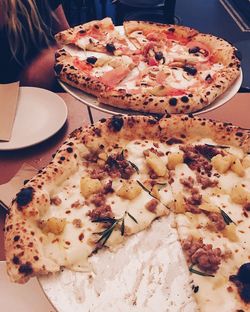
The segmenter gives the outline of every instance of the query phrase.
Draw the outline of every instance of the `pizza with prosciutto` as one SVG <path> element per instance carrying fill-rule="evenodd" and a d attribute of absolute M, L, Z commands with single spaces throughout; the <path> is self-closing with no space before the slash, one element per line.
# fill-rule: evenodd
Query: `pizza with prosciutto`
<path fill-rule="evenodd" d="M 56 55 L 55 72 L 59 79 L 79 89 L 96 96 L 100 102 L 111 106 L 143 112 L 163 114 L 167 113 L 190 113 L 201 109 L 209 105 L 232 85 L 240 74 L 240 63 L 238 50 L 224 40 L 209 34 L 204 34 L 188 27 L 173 25 L 158 24 L 141 21 L 130 21 L 124 22 L 124 35 L 119 34 L 109 18 L 99 21 L 94 21 L 62 32 L 56 35 L 57 41 L 65 46 Z"/>
<path fill-rule="evenodd" d="M 56 153 L 52 161 L 24 186 L 13 201 L 5 226 L 5 247 L 8 273 L 12 281 L 24 283 L 31 277 L 45 275 L 58 272 L 63 268 L 78 272 L 89 271 L 87 276 L 89 296 L 83 295 L 84 302 L 92 301 L 90 311 L 94 311 L 93 302 L 104 312 L 104 299 L 102 292 L 109 296 L 109 304 L 122 305 L 119 311 L 152 311 L 151 306 L 157 306 L 158 311 L 215 311 L 219 306 L 221 311 L 250 311 L 250 223 L 249 219 L 250 203 L 250 132 L 228 124 L 183 115 L 167 116 L 160 118 L 141 116 L 116 116 L 99 122 L 89 127 L 75 130 Z M 193 308 L 188 310 L 185 305 L 193 298 Z M 117 285 L 113 294 L 109 287 L 115 280 Z M 128 274 L 126 267 L 127 263 L 132 263 L 129 268 L 134 274 Z M 119 270 L 116 275 L 116 253 Z M 93 294 L 97 294 L 94 300 L 90 299 Z M 132 250 L 128 252 L 131 240 Z M 143 258 L 138 257 L 143 250 Z M 128 275 L 130 280 L 124 283 Z M 95 261 L 89 264 L 94 257 Z"/>

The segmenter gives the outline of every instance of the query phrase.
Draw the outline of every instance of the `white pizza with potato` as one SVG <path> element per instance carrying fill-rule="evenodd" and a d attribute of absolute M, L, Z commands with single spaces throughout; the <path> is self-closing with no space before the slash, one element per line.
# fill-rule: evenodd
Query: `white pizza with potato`
<path fill-rule="evenodd" d="M 52 161 L 24 186 L 13 201 L 5 226 L 5 246 L 8 275 L 13 282 L 25 283 L 33 276 L 56 275 L 62 268 L 78 272 L 87 272 L 91 276 L 84 300 L 87 304 L 97 287 L 93 279 L 99 281 L 98 306 L 102 311 L 109 311 L 105 297 L 111 304 L 119 301 L 119 311 L 154 311 L 153 304 L 159 302 L 158 311 L 214 311 L 219 307 L 221 311 L 250 311 L 250 223 L 249 219 L 250 203 L 250 132 L 232 125 L 184 115 L 168 116 L 161 118 L 138 116 L 116 116 L 99 122 L 89 127 L 75 130 L 56 153 Z M 105 291 L 100 285 L 107 282 L 107 272 L 114 273 Z M 118 283 L 121 292 L 126 288 L 120 297 L 111 288 Z M 126 270 L 128 266 L 135 275 L 129 279 Z M 92 306 L 88 304 L 88 310 L 93 312 Z"/>

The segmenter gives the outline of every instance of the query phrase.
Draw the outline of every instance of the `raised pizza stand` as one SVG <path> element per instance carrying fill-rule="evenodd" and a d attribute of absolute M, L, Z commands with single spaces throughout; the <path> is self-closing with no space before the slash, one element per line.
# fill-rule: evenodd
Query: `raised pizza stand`
<path fill-rule="evenodd" d="M 59 93 L 66 103 L 68 108 L 68 118 L 66 123 L 60 131 L 48 140 L 35 146 L 20 150 L 8 151 L 0 151 L 0 185 L 6 183 L 17 174 L 16 173 L 24 163 L 40 169 L 48 164 L 51 160 L 51 156 L 60 146 L 68 135 L 75 129 L 83 125 L 88 125 L 90 122 L 88 108 L 70 95 L 66 93 Z M 225 104 L 209 112 L 200 114 L 199 116 L 213 119 L 225 122 L 230 122 L 241 127 L 250 129 L 250 93 L 238 93 Z M 0 260 L 4 259 L 3 241 L 4 211 L 0 207 Z M 95 122 L 104 117 L 110 116 L 110 114 L 91 109 L 92 116 L 94 121 Z"/>

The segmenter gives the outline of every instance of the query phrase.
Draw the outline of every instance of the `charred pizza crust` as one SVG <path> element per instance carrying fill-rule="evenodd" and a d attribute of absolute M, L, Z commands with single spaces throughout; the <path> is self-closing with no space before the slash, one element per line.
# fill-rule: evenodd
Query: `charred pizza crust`
<path fill-rule="evenodd" d="M 123 140 L 150 139 L 157 140 L 161 142 L 191 142 L 204 137 L 212 138 L 217 144 L 228 144 L 236 147 L 240 147 L 246 152 L 250 152 L 250 132 L 231 125 L 231 124 L 217 122 L 210 120 L 179 115 L 180 116 L 169 116 L 159 119 L 143 116 L 115 116 L 106 120 L 102 120 L 96 124 L 86 128 L 81 128 L 74 131 L 57 152 L 52 161 L 24 186 L 13 201 L 10 212 L 7 218 L 5 226 L 5 246 L 7 267 L 8 273 L 12 281 L 23 283 L 29 280 L 30 277 L 60 271 L 60 264 L 46 256 L 43 247 L 43 243 L 45 238 L 38 226 L 39 219 L 50 209 L 50 203 L 54 189 L 77 171 L 80 165 L 90 151 L 94 152 L 105 147 L 109 146 L 114 142 L 119 142 Z M 145 129 L 147 129 L 147 133 L 145 136 Z"/>
<path fill-rule="evenodd" d="M 82 25 L 70 28 L 55 35 L 55 38 L 58 43 L 62 45 L 68 44 L 72 44 L 75 40 L 76 37 L 78 33 L 85 33 L 93 28 L 96 28 L 97 30 L 101 29 L 103 31 L 110 31 L 114 30 L 114 26 L 111 19 L 110 18 L 106 18 L 101 21 L 95 20 L 96 21 L 91 21 Z"/>
<path fill-rule="evenodd" d="M 239 67 L 237 66 L 228 67 L 219 71 L 216 76 L 210 84 L 207 84 L 198 89 L 190 90 L 187 94 L 180 96 L 157 96 L 142 92 L 138 94 L 133 94 L 127 93 L 123 90 L 105 91 L 99 96 L 98 100 L 102 103 L 125 109 L 129 109 L 149 113 L 155 113 L 162 114 L 166 113 L 175 114 L 180 114 L 191 113 L 200 110 L 209 105 L 229 88 L 238 76 L 239 74 Z"/>
<path fill-rule="evenodd" d="M 143 31 L 147 33 L 155 33 L 158 35 L 164 32 L 166 34 L 175 34 L 176 38 L 190 40 L 199 32 L 195 29 L 185 26 L 177 25 L 179 26 L 171 25 L 172 24 L 166 25 L 164 24 L 145 21 L 125 21 L 123 25 L 124 25 L 125 34 L 127 35 L 130 40 L 134 43 L 137 48 L 139 48 L 142 46 L 138 42 L 135 37 L 130 35 L 134 32 Z M 157 36 L 158 40 L 162 40 L 162 36 Z"/>
<path fill-rule="evenodd" d="M 100 80 L 77 68 L 76 67 L 74 62 L 75 58 L 73 57 L 63 49 L 58 50 L 55 56 L 55 64 L 54 68 L 56 76 L 61 80 L 69 84 L 70 85 L 90 94 L 97 96 L 99 96 L 101 92 L 105 91 L 106 87 Z"/>

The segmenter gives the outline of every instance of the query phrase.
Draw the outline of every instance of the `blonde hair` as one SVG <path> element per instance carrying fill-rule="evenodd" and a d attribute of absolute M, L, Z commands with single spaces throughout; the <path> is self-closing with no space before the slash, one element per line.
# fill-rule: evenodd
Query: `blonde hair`
<path fill-rule="evenodd" d="M 50 28 L 47 26 L 39 12 L 35 0 L 2 0 L 2 5 L 4 24 L 6 28 L 9 42 L 10 49 L 13 57 L 20 63 L 24 62 L 28 52 L 28 48 L 31 44 L 35 47 L 40 48 L 41 43 L 46 46 L 49 46 L 52 35 Z M 52 11 L 47 1 L 48 0 L 43 0 L 44 12 L 48 12 L 48 18 L 50 22 L 53 15 Z M 25 25 L 22 25 L 24 21 Z"/>

